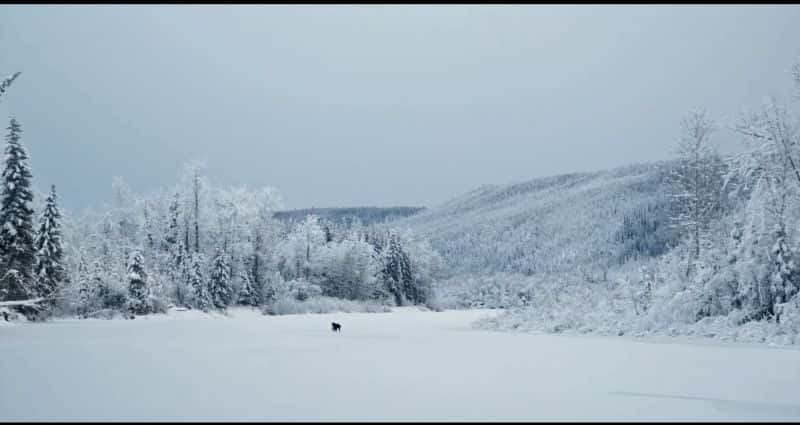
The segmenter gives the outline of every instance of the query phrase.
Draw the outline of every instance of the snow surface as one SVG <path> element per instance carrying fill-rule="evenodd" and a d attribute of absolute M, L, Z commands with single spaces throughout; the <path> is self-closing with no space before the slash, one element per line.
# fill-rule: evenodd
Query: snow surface
<path fill-rule="evenodd" d="M 475 331 L 470 323 L 492 311 L 425 312 L 414 309 L 397 309 L 393 313 L 263 316 L 254 310 L 236 309 L 227 318 L 186 311 L 129 320 L 59 320 L 43 324 L 22 323 L 0 327 L 0 420 L 556 420 L 800 420 L 800 350 L 794 349 L 676 342 L 664 343 L 615 338 Z M 343 324 L 342 334 L 330 332 L 331 320 Z"/>

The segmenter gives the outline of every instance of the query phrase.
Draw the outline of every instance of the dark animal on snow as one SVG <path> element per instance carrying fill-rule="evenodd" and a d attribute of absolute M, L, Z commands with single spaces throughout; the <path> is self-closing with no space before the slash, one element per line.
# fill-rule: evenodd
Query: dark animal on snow
<path fill-rule="evenodd" d="M 335 323 L 337 322 L 332 322 L 332 331 L 335 332 L 341 332 L 341 324 Z"/>

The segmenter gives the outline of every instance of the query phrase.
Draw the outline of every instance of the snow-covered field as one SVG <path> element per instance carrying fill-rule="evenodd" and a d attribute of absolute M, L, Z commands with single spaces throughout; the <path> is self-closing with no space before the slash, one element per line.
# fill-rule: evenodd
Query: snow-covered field
<path fill-rule="evenodd" d="M 0 327 L 0 420 L 496 420 L 800 420 L 800 350 L 756 346 L 649 342 L 618 338 L 565 336 L 480 331 L 471 329 L 471 322 L 491 311 L 425 312 L 400 308 L 393 313 L 262 316 L 254 311 L 234 310 L 229 317 L 199 317 L 189 311 L 134 320 L 68 320 Z M 341 335 L 329 331 L 333 319 L 344 326 Z"/>

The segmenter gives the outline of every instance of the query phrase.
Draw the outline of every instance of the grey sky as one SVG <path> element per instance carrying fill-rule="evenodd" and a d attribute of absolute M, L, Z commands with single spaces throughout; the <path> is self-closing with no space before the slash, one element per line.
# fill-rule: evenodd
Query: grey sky
<path fill-rule="evenodd" d="M 223 184 L 271 185 L 280 189 L 289 207 L 376 205 L 433 205 L 485 183 L 507 183 L 560 173 L 601 169 L 629 163 L 669 158 L 681 117 L 690 107 L 705 107 L 718 119 L 732 118 L 745 107 L 757 106 L 768 94 L 787 95 L 792 90 L 788 70 L 800 55 L 800 6 L 410 6 L 164 6 L 0 6 L 0 11 L 0 75 L 23 71 L 0 105 L 3 121 L 13 112 L 22 123 L 37 187 L 57 183 L 63 204 L 72 208 L 108 201 L 113 176 L 122 175 L 135 191 L 146 192 L 176 180 L 182 162 L 197 157 L 207 158 L 209 178 Z M 726 151 L 739 144 L 727 131 L 716 138 Z"/>

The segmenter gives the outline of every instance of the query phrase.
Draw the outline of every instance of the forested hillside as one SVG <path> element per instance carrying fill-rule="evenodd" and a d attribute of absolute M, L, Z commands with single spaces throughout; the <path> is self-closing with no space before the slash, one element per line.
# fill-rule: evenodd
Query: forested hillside
<path fill-rule="evenodd" d="M 557 273 L 580 268 L 593 269 L 614 267 L 629 260 L 661 255 L 677 242 L 668 222 L 670 203 L 665 181 L 675 162 L 660 162 L 621 167 L 613 170 L 570 174 L 536 179 L 522 183 L 499 186 L 484 186 L 441 205 L 396 222 L 395 225 L 406 225 L 429 238 L 433 247 L 441 253 L 453 274 L 466 274 L 503 272 L 524 274 Z"/>

